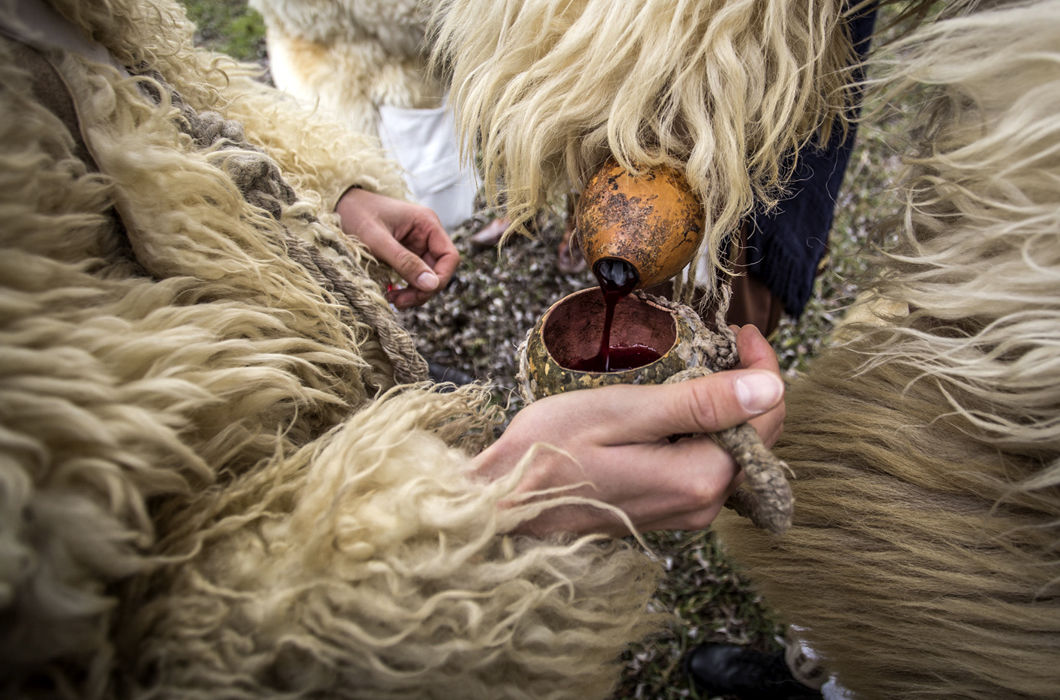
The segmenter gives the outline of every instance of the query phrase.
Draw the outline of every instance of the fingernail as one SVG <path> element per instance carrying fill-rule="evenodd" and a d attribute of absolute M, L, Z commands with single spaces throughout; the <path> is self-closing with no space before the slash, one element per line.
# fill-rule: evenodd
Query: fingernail
<path fill-rule="evenodd" d="M 754 372 L 741 375 L 735 382 L 735 394 L 740 405 L 748 412 L 757 414 L 767 410 L 777 403 L 783 391 L 783 385 L 780 379 L 772 374 L 764 372 Z"/>
<path fill-rule="evenodd" d="M 432 291 L 438 287 L 439 283 L 439 278 L 433 272 L 425 271 L 418 276 L 416 280 L 416 287 L 424 291 Z"/>

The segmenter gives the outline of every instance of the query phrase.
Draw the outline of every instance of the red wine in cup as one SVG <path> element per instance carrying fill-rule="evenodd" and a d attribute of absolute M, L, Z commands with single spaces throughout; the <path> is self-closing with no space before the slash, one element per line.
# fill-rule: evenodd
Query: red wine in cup
<path fill-rule="evenodd" d="M 599 350 L 595 356 L 575 362 L 572 368 L 579 371 L 609 372 L 626 370 L 645 365 L 659 358 L 659 353 L 652 348 L 642 345 L 612 347 L 610 341 L 611 331 L 615 309 L 620 300 L 633 291 L 639 279 L 635 268 L 627 261 L 616 258 L 601 258 L 592 269 L 604 296 L 605 304 L 605 318 Z"/>

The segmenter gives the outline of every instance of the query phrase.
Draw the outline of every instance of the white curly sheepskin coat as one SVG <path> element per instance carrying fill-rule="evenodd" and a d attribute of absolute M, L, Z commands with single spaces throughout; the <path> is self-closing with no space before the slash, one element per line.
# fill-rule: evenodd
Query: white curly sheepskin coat
<path fill-rule="evenodd" d="M 445 394 L 399 380 L 419 377 L 423 367 L 364 267 L 372 260 L 339 231 L 331 208 L 350 184 L 401 197 L 401 175 L 373 143 L 303 111 L 229 59 L 196 50 L 181 6 L 167 0 L 56 1 L 58 12 L 105 47 L 133 76 L 62 50 L 35 51 L 4 36 L 0 44 L 0 436 L 0 695 L 7 697 L 261 697 L 453 698 L 606 697 L 616 681 L 619 652 L 653 625 L 645 609 L 658 569 L 645 555 L 611 540 L 542 541 L 502 535 L 530 513 L 495 508 L 514 482 L 478 483 L 469 474 L 469 456 L 492 436 L 492 416 L 478 387 Z M 233 173 L 257 177 L 248 190 Z"/>
<path fill-rule="evenodd" d="M 250 4 L 264 15 L 271 76 L 277 86 L 312 108 L 361 132 L 378 134 L 388 154 L 401 164 L 413 199 L 435 210 L 446 229 L 453 230 L 474 214 L 480 182 L 471 154 L 462 154 L 444 81 L 428 69 L 427 17 L 428 3 L 415 0 L 251 0 Z"/>
<path fill-rule="evenodd" d="M 351 127 L 370 133 L 378 129 L 378 105 L 408 108 L 432 108 L 441 106 L 446 87 L 427 71 L 428 51 L 425 36 L 430 5 L 422 0 L 251 0 L 250 5 L 264 16 L 268 30 L 266 36 L 271 72 L 276 85 L 310 105 L 315 105 L 346 120 Z"/>

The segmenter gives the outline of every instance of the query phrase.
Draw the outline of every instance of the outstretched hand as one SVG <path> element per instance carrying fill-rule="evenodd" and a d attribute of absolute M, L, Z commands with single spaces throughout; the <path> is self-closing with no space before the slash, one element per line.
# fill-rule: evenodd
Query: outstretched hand
<path fill-rule="evenodd" d="M 388 300 L 401 310 L 424 303 L 448 284 L 459 262 L 459 254 L 434 211 L 427 207 L 353 187 L 344 193 L 336 208 L 344 233 L 359 239 L 377 259 L 389 265 L 409 284 L 405 287 L 388 290 Z"/>
<path fill-rule="evenodd" d="M 768 447 L 779 437 L 784 419 L 783 386 L 775 353 L 756 327 L 746 326 L 738 331 L 737 346 L 742 360 L 741 368 L 675 384 L 644 386 L 621 385 L 572 392 L 542 399 L 519 412 L 499 440 L 482 452 L 474 461 L 477 473 L 493 479 L 511 471 L 535 444 L 545 442 L 559 449 L 537 449 L 515 495 L 584 483 L 569 493 L 603 501 L 621 509 L 639 530 L 700 529 L 711 523 L 740 479 L 734 460 L 705 434 L 750 421 Z M 572 505 L 552 508 L 523 526 L 522 530 L 536 534 L 561 531 L 629 534 L 625 526 L 612 514 L 591 506 Z M 671 436 L 691 433 L 696 436 L 671 441 Z"/>

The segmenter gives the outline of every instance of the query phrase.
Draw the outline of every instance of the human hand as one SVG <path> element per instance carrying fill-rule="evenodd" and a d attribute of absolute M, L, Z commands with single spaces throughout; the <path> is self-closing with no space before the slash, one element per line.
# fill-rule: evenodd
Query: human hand
<path fill-rule="evenodd" d="M 388 290 L 388 300 L 400 309 L 422 304 L 448 284 L 459 262 L 460 256 L 434 211 L 427 207 L 353 187 L 344 193 L 336 208 L 344 232 L 360 240 L 376 258 L 392 267 L 410 286 Z"/>
<path fill-rule="evenodd" d="M 733 459 L 706 434 L 749 421 L 769 447 L 781 434 L 784 416 L 783 386 L 775 353 L 756 327 L 747 325 L 736 334 L 742 368 L 674 384 L 643 386 L 621 385 L 565 393 L 536 401 L 518 413 L 502 436 L 475 459 L 475 472 L 492 480 L 507 474 L 526 458 L 526 470 L 508 506 L 518 501 L 520 495 L 577 485 L 564 493 L 603 501 L 622 510 L 638 530 L 700 529 L 711 523 L 741 479 Z M 535 534 L 558 532 L 628 534 L 628 529 L 612 513 L 586 505 L 565 505 L 549 509 L 519 529 Z M 527 457 L 532 446 L 545 442 L 557 449 L 538 449 Z M 689 433 L 696 435 L 671 442 L 670 436 Z"/>

